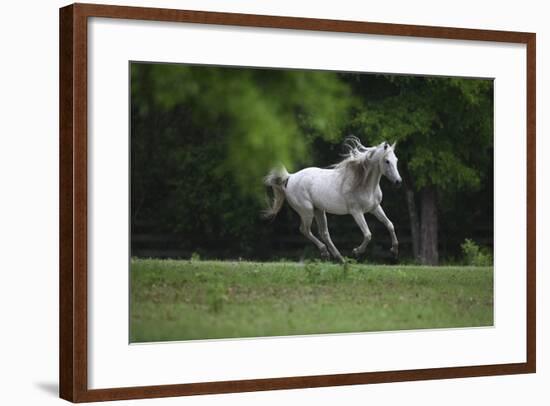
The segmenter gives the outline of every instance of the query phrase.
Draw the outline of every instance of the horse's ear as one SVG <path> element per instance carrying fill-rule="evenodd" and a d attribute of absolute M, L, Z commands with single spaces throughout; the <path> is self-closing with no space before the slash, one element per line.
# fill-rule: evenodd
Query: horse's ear
<path fill-rule="evenodd" d="M 397 142 L 397 140 L 396 140 L 391 147 L 392 150 L 394 150 L 396 146 Z"/>

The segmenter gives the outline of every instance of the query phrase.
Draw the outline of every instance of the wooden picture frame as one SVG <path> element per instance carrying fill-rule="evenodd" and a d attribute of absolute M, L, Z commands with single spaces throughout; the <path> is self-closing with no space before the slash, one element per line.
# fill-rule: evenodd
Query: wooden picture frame
<path fill-rule="evenodd" d="M 536 37 L 534 33 L 513 32 L 346 21 L 162 9 L 83 4 L 74 4 L 60 9 L 60 279 L 60 397 L 73 402 L 81 402 L 270 390 L 436 379 L 512 374 L 533 373 L 536 369 L 536 213 L 535 143 L 536 111 L 535 79 Z M 527 48 L 527 96 L 526 100 L 527 124 L 527 140 L 526 195 L 527 253 L 526 273 L 527 289 L 526 362 L 522 363 L 342 374 L 259 379 L 100 389 L 88 389 L 88 268 L 87 228 L 88 196 L 88 152 L 87 148 L 88 102 L 87 68 L 88 58 L 88 21 L 90 17 L 222 25 L 383 35 L 525 44 Z"/>

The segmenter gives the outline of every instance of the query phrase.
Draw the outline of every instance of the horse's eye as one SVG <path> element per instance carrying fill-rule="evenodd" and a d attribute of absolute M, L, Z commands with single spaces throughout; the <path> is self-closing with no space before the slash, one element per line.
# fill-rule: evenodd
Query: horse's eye
<path fill-rule="evenodd" d="M 384 161 L 387 163 L 385 164 L 389 164 L 390 163 L 389 160 Z"/>

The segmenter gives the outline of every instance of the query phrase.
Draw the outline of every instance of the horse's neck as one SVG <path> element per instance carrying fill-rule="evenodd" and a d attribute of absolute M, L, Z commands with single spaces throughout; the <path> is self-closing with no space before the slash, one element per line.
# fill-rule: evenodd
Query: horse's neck
<path fill-rule="evenodd" d="M 367 175 L 367 179 L 365 184 L 363 187 L 365 192 L 369 194 L 370 194 L 374 193 L 380 182 L 381 177 L 382 175 L 380 170 L 377 165 L 376 165 L 368 169 Z"/>
<path fill-rule="evenodd" d="M 361 179 L 353 178 L 349 178 L 346 171 L 340 171 L 342 190 L 346 194 L 350 193 L 357 196 L 372 195 L 375 193 L 381 178 L 381 172 L 377 165 L 372 167 L 368 168 L 366 173 L 362 175 L 355 174 L 355 176 L 361 176 Z"/>

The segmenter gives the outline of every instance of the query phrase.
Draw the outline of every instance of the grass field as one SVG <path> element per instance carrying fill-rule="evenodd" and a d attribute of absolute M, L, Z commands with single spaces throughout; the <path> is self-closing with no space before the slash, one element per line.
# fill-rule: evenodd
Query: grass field
<path fill-rule="evenodd" d="M 275 262 L 268 263 L 133 259 L 131 265 L 130 342 L 139 342 L 333 333 L 390 330 L 457 327 L 489 326 L 493 324 L 493 267 L 452 267 L 388 266 L 353 264 L 345 266 L 329 263 L 315 262 L 311 263 Z"/>

